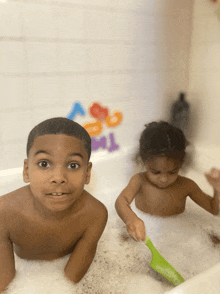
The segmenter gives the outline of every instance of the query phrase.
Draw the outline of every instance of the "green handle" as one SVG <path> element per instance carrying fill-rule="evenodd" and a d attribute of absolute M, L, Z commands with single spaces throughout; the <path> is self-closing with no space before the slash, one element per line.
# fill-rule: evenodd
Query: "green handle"
<path fill-rule="evenodd" d="M 151 239 L 146 235 L 145 245 L 146 244 L 147 246 L 147 241 Z"/>
<path fill-rule="evenodd" d="M 152 243 L 152 242 L 148 236 L 146 236 L 146 240 L 145 243 L 148 247 L 152 253 L 151 267 L 159 273 L 161 274 L 167 279 L 172 282 L 176 286 L 180 284 L 185 281 L 184 280 L 183 277 L 169 264 L 158 251 L 154 246 Z"/>
<path fill-rule="evenodd" d="M 158 251 L 154 246 L 150 238 L 146 235 L 146 238 L 145 243 L 151 251 L 153 255 L 154 252 L 158 254 L 159 252 Z"/>

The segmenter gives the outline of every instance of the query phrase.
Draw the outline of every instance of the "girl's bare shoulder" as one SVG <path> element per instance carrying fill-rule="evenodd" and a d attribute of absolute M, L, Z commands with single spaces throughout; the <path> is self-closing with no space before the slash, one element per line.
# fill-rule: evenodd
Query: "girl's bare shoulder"
<path fill-rule="evenodd" d="M 146 177 L 144 172 L 140 172 L 136 174 L 131 178 L 134 180 L 140 183 L 142 183 L 146 181 Z"/>
<path fill-rule="evenodd" d="M 191 179 L 183 176 L 179 176 L 178 179 L 180 185 L 182 185 L 187 188 L 191 188 L 197 186 L 195 182 Z"/>
<path fill-rule="evenodd" d="M 139 188 L 143 185 L 146 180 L 146 177 L 143 172 L 139 172 L 141 173 L 138 173 L 132 176 L 129 182 L 127 187 L 130 188 Z"/>

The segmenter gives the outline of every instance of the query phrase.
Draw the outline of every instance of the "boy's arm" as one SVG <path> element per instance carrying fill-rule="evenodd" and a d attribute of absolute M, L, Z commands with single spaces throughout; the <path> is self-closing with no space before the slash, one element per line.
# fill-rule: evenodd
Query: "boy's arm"
<path fill-rule="evenodd" d="M 1 210 L 0 213 L 1 214 L 0 219 L 0 293 L 3 294 L 3 291 L 6 290 L 6 289 L 9 284 L 13 279 L 15 275 L 15 266 L 13 249 L 13 245 L 9 237 L 9 233 L 6 226 L 4 218 L 4 213 L 1 213 Z"/>
<path fill-rule="evenodd" d="M 121 219 L 123 220 L 127 227 L 127 230 L 130 236 L 136 241 L 145 240 L 146 235 L 145 228 L 143 221 L 139 219 L 135 213 L 132 210 L 130 206 L 131 203 L 139 191 L 140 191 L 142 182 L 141 175 L 139 174 L 135 174 L 131 179 L 128 185 L 127 186 L 121 193 L 118 197 L 115 203 L 115 207 L 118 214 Z"/>
<path fill-rule="evenodd" d="M 206 177 L 209 183 L 213 186 L 214 190 L 214 197 L 212 197 L 208 195 L 201 190 L 196 183 L 191 180 L 190 181 L 190 190 L 191 190 L 189 195 L 194 202 L 195 202 L 203 208 L 214 215 L 218 215 L 219 211 L 219 207 L 220 187 L 220 171 L 216 170 L 217 169 L 213 169 L 209 172 L 211 173 L 206 174 Z"/>
<path fill-rule="evenodd" d="M 107 209 L 101 204 L 96 208 L 95 214 L 93 213 L 89 221 L 89 225 L 87 229 L 82 237 L 78 242 L 74 248 L 73 252 L 70 257 L 68 261 L 64 270 L 65 275 L 71 282 L 78 283 L 83 277 L 85 275 L 93 260 L 95 255 L 98 242 L 102 234 L 104 229 L 107 222 L 107 214 L 108 216 Z"/>

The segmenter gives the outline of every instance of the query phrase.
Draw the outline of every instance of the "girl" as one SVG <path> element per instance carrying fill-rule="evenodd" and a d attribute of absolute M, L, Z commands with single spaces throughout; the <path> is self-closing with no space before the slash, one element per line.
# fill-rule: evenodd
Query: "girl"
<path fill-rule="evenodd" d="M 186 139 L 182 131 L 166 122 L 162 121 L 160 122 L 153 122 L 148 124 L 142 133 L 140 139 L 140 156 L 146 168 L 146 171 L 134 175 L 127 186 L 121 193 L 117 199 L 115 205 L 117 213 L 126 225 L 127 231 L 132 238 L 137 241 L 145 241 L 146 233 L 144 222 L 135 214 L 130 205 L 134 198 L 136 207 L 143 213 L 163 217 L 171 216 L 180 214 L 184 212 L 186 203 L 187 195 L 200 206 L 212 214 L 216 216 L 219 212 L 220 180 L 220 170 L 212 169 L 209 174 L 205 174 L 207 179 L 214 189 L 214 197 L 211 197 L 203 192 L 194 181 L 188 178 L 178 175 L 185 158 L 185 150 L 187 143 Z"/>

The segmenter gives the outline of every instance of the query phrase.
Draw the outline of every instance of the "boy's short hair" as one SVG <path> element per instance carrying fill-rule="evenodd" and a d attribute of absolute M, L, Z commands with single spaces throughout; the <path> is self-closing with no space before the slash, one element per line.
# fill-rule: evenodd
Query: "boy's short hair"
<path fill-rule="evenodd" d="M 57 117 L 49 119 L 48 119 L 40 123 L 33 128 L 29 134 L 28 138 L 26 151 L 27 153 L 27 158 L 30 150 L 33 145 L 35 139 L 40 136 L 51 134 L 64 134 L 70 136 L 76 137 L 84 142 L 85 148 L 88 154 L 88 160 L 90 159 L 91 151 L 91 138 L 86 130 L 80 125 L 74 121 L 71 120 L 64 117 Z"/>

